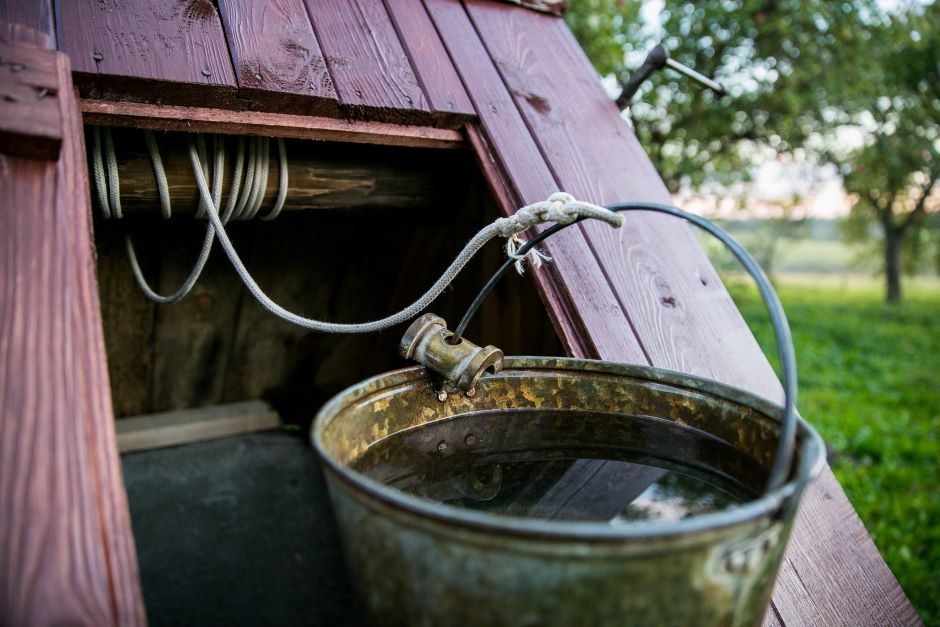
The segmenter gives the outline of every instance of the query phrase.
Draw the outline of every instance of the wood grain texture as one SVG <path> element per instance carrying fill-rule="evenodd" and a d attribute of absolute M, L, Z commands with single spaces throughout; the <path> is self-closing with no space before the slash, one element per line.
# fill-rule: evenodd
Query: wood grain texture
<path fill-rule="evenodd" d="M 216 245 L 198 280 L 187 297 L 173 306 L 157 306 L 153 332 L 152 412 L 164 412 L 217 404 L 222 397 L 227 369 L 231 363 L 232 341 L 243 297 L 241 286 L 227 258 Z M 203 221 L 187 220 L 159 225 L 161 248 L 159 274 L 150 269 L 151 282 L 161 294 L 173 294 L 189 275 L 200 250 L 205 233 Z M 233 243 L 240 252 L 245 250 L 248 239 L 243 229 L 229 229 Z"/>
<path fill-rule="evenodd" d="M 425 0 L 425 4 L 458 70 L 482 122 L 486 144 L 495 153 L 480 156 L 481 161 L 497 163 L 513 186 L 512 204 L 501 206 L 504 213 L 511 213 L 522 204 L 542 200 L 559 189 L 540 152 L 462 6 L 448 0 Z M 612 290 L 596 264 L 582 234 L 573 228 L 554 237 L 546 247 L 554 262 L 533 273 L 539 289 L 549 306 L 554 323 L 569 350 L 577 355 L 586 356 L 596 352 L 596 345 L 614 346 L 630 361 L 645 362 L 645 358 L 628 323 L 620 314 L 620 307 Z M 572 307 L 571 293 L 587 298 L 594 306 L 577 310 Z"/>
<path fill-rule="evenodd" d="M 588 201 L 645 200 L 670 201 L 657 175 L 598 83 L 589 63 L 562 21 L 482 0 L 464 0 L 470 15 L 561 187 Z M 695 373 L 743 387 L 773 399 L 780 399 L 780 388 L 768 364 L 712 268 L 687 229 L 663 216 L 631 217 L 618 237 L 596 224 L 582 229 L 598 259 L 602 260 L 622 306 L 621 317 L 629 317 L 653 365 Z M 810 489 L 796 525 L 766 624 L 813 624 L 818 616 L 821 624 L 882 624 L 882 616 L 905 624 L 914 613 L 828 469 L 821 480 Z M 599 355 L 609 359 L 622 359 L 616 347 L 600 344 Z M 574 295 L 578 310 L 594 308 L 591 295 Z"/>
<path fill-rule="evenodd" d="M 274 429 L 281 425 L 279 415 L 266 402 L 254 400 L 196 409 L 192 409 L 130 417 L 116 422 L 117 439 L 120 452 L 126 453 L 217 439 L 245 433 Z"/>
<path fill-rule="evenodd" d="M 62 118 L 58 98 L 57 53 L 44 47 L 8 41 L 0 41 L 0 152 L 11 155 L 54 160 L 58 158 L 62 140 Z"/>
<path fill-rule="evenodd" d="M 369 119 L 380 119 L 384 121 L 401 121 L 410 117 L 409 113 L 420 112 L 429 113 L 430 107 L 383 3 L 376 0 L 306 0 L 310 18 L 341 102 L 351 115 L 368 115 Z"/>
<path fill-rule="evenodd" d="M 65 130 L 60 160 L 51 162 L 6 158 L 0 186 L 0 438 L 0 623 L 12 625 L 78 624 L 99 625 L 143 625 L 145 621 L 138 580 L 136 558 L 114 434 L 90 233 L 90 212 L 80 116 L 71 89 L 68 59 L 59 55 L 59 91 Z"/>
<path fill-rule="evenodd" d="M 263 2 L 251 0 L 220 0 L 219 7 L 235 70 L 236 79 L 242 96 L 277 104 L 284 101 L 283 94 L 290 94 L 309 97 L 319 104 L 311 109 L 327 113 L 336 111 L 337 94 L 302 0 L 274 0 Z"/>
<path fill-rule="evenodd" d="M 56 4 L 56 24 L 59 49 L 69 55 L 83 94 L 104 97 L 113 92 L 127 98 L 155 102 L 167 100 L 200 102 L 232 99 L 236 83 L 228 48 L 219 15 L 212 0 L 71 0 Z"/>
<path fill-rule="evenodd" d="M 468 117 L 475 117 L 476 113 L 453 64 L 429 17 L 421 0 L 385 0 L 385 5 L 427 97 L 432 111 L 444 115 L 451 115 L 455 114 Z"/>
<path fill-rule="evenodd" d="M 878 551 L 830 469 L 826 467 L 817 481 L 810 486 L 803 498 L 793 536 L 788 547 L 773 597 L 775 611 L 784 625 L 827 625 L 848 627 L 858 625 L 901 626 L 920 625 L 921 621 Z"/>
<path fill-rule="evenodd" d="M 330 118 L 284 114 L 234 111 L 221 109 L 159 105 L 89 99 L 82 99 L 81 104 L 85 122 L 89 124 L 143 128 L 168 131 L 211 132 L 227 134 L 266 135 L 271 137 L 322 140 L 350 143 L 446 149 L 463 148 L 466 141 L 460 132 L 448 129 L 370 121 L 339 120 Z"/>
<path fill-rule="evenodd" d="M 26 26 L 29 30 L 16 36 L 21 43 L 30 43 L 47 48 L 55 49 L 55 37 L 52 4 L 52 0 L 0 0 L 0 22 L 7 22 L 13 25 Z"/>
<path fill-rule="evenodd" d="M 116 417 L 149 413 L 152 407 L 153 351 L 153 330 L 157 305 L 145 297 L 136 284 L 127 260 L 124 235 L 129 230 L 134 238 L 136 252 L 142 266 L 149 269 L 158 266 L 160 241 L 153 237 L 154 231 L 152 224 L 136 224 L 129 220 L 118 226 L 100 221 L 95 225 L 98 282 L 109 377 L 113 391 L 112 406 Z M 99 208 L 94 204 L 93 211 L 99 215 Z"/>
<path fill-rule="evenodd" d="M 454 170 L 447 170 L 467 161 L 459 151 L 445 151 L 357 146 L 346 144 L 290 140 L 286 144 L 288 163 L 288 192 L 283 211 L 300 211 L 346 209 L 375 210 L 385 209 L 407 214 L 417 207 L 444 206 L 453 201 L 444 182 L 453 178 Z M 141 133 L 117 128 L 114 133 L 123 207 L 125 214 L 160 211 L 159 196 L 152 165 Z M 188 141 L 184 136 L 174 133 L 157 135 L 164 166 L 174 215 L 191 216 L 197 208 L 198 193 L 188 153 Z M 268 182 L 261 212 L 262 216 L 273 204 L 277 195 L 279 174 L 275 148 L 272 144 Z M 230 189 L 236 155 L 236 139 L 230 136 L 226 141 L 225 199 Z"/>
<path fill-rule="evenodd" d="M 613 104 L 600 87 L 596 76 L 562 20 L 532 12 L 508 9 L 499 3 L 469 1 L 467 7 L 512 95 L 563 189 L 586 201 L 605 203 L 626 199 L 671 203 L 671 199 L 654 169 Z M 779 398 L 779 384 L 749 330 L 687 226 L 673 217 L 634 213 L 625 215 L 626 224 L 619 232 L 600 224 L 585 224 L 582 228 L 618 297 L 623 315 L 630 319 L 654 365 L 699 374 Z M 727 363 L 713 357 L 724 352 L 752 355 L 750 362 Z M 599 353 L 602 357 L 621 358 L 607 348 Z"/>

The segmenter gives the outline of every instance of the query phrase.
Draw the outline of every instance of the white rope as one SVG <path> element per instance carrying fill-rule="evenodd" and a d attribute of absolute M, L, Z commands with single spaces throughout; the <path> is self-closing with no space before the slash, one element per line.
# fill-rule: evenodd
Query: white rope
<path fill-rule="evenodd" d="M 264 153 L 269 151 L 267 139 L 253 138 L 255 148 L 248 178 L 250 185 L 242 186 L 245 157 L 245 139 L 239 136 L 232 182 L 222 221 L 227 223 L 239 205 L 243 210 L 243 219 L 248 219 L 259 211 L 266 190 L 268 158 L 258 159 L 264 145 Z M 115 150 L 110 128 L 93 126 L 92 169 L 99 203 L 103 216 L 107 219 L 123 217 L 120 199 L 120 181 Z M 135 280 L 142 291 L 152 301 L 162 304 L 176 303 L 187 295 L 198 280 L 210 255 L 215 236 L 214 226 L 209 221 L 198 257 L 191 271 L 178 290 L 169 295 L 161 295 L 149 284 L 142 271 L 133 241 L 129 234 L 125 234 L 125 247 Z M 143 131 L 153 169 L 163 217 L 168 220 L 172 215 L 169 187 L 158 143 L 151 131 Z M 222 136 L 213 136 L 213 164 L 211 172 L 211 193 L 212 207 L 217 208 L 221 201 L 225 169 L 225 145 Z M 284 139 L 277 140 L 279 156 L 279 182 L 277 195 L 273 207 L 262 219 L 269 220 L 277 217 L 284 205 L 289 181 Z M 204 135 L 199 135 L 194 142 L 190 136 L 190 147 L 196 151 L 204 178 L 210 176 L 210 172 Z M 195 217 L 205 217 L 207 204 L 201 195 Z"/>
<path fill-rule="evenodd" d="M 571 223 L 581 217 L 600 219 L 618 228 L 623 222 L 622 216 L 598 206 L 576 201 L 570 194 L 556 192 L 545 201 L 524 207 L 512 216 L 498 219 L 480 230 L 467 244 L 437 281 L 415 302 L 398 312 L 381 319 L 359 323 L 336 323 L 307 318 L 286 310 L 268 297 L 252 277 L 236 252 L 227 234 L 214 205 L 208 207 L 208 217 L 216 231 L 216 236 L 236 271 L 249 291 L 263 307 L 284 320 L 304 328 L 320 332 L 353 334 L 376 332 L 410 320 L 434 301 L 453 280 L 466 264 L 480 248 L 496 236 L 511 237 L 536 224 L 552 221 L 563 224 Z M 197 150 L 191 146 L 190 156 L 199 191 L 204 201 L 210 201 L 210 190 L 203 174 Z"/>
<path fill-rule="evenodd" d="M 121 218 L 123 215 L 120 204 L 120 182 L 112 136 L 109 128 L 93 127 L 92 169 L 99 201 L 103 215 L 107 218 Z M 169 304 L 177 302 L 188 294 L 197 281 L 209 257 L 214 239 L 214 231 L 211 224 L 207 224 L 207 229 L 199 255 L 190 273 L 178 290 L 169 295 L 161 295 L 154 290 L 143 275 L 132 239 L 129 234 L 125 234 L 125 247 L 135 280 L 140 288 L 149 299 L 161 304 Z M 154 171 L 163 217 L 167 219 L 172 215 L 168 184 L 157 144 L 151 133 L 149 137 L 145 137 Z M 101 139 L 102 134 L 104 138 L 103 147 Z M 222 173 L 218 171 L 219 179 Z"/>
<path fill-rule="evenodd" d="M 474 235 L 435 283 L 415 302 L 398 312 L 381 319 L 359 323 L 336 323 L 307 318 L 288 311 L 270 299 L 257 284 L 236 252 L 224 227 L 230 219 L 249 219 L 258 214 L 265 194 L 270 160 L 270 141 L 266 138 L 240 138 L 236 152 L 234 175 L 224 213 L 219 213 L 224 172 L 224 145 L 221 139 L 214 140 L 214 163 L 210 185 L 204 138 L 189 141 L 189 154 L 199 193 L 199 212 L 208 218 L 206 237 L 199 258 L 190 275 L 179 290 L 171 296 L 161 296 L 151 289 L 142 275 L 131 240 L 126 238 L 128 253 L 137 283 L 148 297 L 160 303 L 176 302 L 188 293 L 197 280 L 208 257 L 214 237 L 218 240 L 247 289 L 271 313 L 298 326 L 325 333 L 367 333 L 379 331 L 410 320 L 433 302 L 486 243 L 497 237 L 507 238 L 506 253 L 517 261 L 516 268 L 521 274 L 525 258 L 536 269 L 550 257 L 534 249 L 525 256 L 518 256 L 517 251 L 524 242 L 518 235 L 534 225 L 551 222 L 567 225 L 581 218 L 598 219 L 618 228 L 623 224 L 623 217 L 602 207 L 579 201 L 569 194 L 561 192 L 552 194 L 547 200 L 523 207 L 511 216 L 497 219 Z M 93 130 L 93 172 L 102 213 L 106 218 L 121 217 L 117 165 L 109 129 L 103 129 L 104 151 L 98 127 Z M 283 139 L 277 139 L 279 175 L 278 193 L 273 206 L 261 219 L 270 220 L 277 216 L 283 208 L 288 186 L 286 150 Z M 147 140 L 165 218 L 170 215 L 168 187 L 156 141 Z"/>

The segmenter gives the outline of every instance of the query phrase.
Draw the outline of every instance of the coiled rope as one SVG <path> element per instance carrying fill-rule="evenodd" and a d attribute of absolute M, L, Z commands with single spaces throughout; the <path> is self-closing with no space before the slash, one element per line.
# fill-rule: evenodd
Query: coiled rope
<path fill-rule="evenodd" d="M 245 166 L 246 139 L 239 136 L 232 181 L 222 223 L 234 219 L 247 220 L 255 217 L 261 208 L 268 180 L 270 139 L 257 137 L 248 139 L 249 155 Z M 92 170 L 102 215 L 107 219 L 122 219 L 123 215 L 120 199 L 120 180 L 113 140 L 110 128 L 92 127 Z M 189 274 L 180 287 L 170 295 L 161 295 L 153 289 L 143 274 L 131 236 L 125 233 L 125 246 L 134 277 L 142 292 L 152 301 L 162 304 L 171 304 L 179 301 L 189 293 L 198 280 L 210 255 L 216 232 L 211 222 L 207 222 L 206 232 L 198 257 Z M 156 182 L 163 219 L 170 219 L 172 215 L 169 187 L 158 144 L 152 132 L 146 129 L 144 135 Z M 216 135 L 212 137 L 213 147 L 213 159 L 211 173 L 211 201 L 213 207 L 218 207 L 221 199 L 225 173 L 225 143 L 223 137 Z M 261 219 L 271 220 L 279 216 L 285 201 L 289 182 L 285 144 L 283 139 L 277 138 L 279 178 L 278 191 L 273 206 Z M 189 136 L 189 147 L 199 155 L 199 169 L 205 177 L 210 177 L 205 136 Z M 195 218 L 205 218 L 207 213 L 207 200 L 200 198 Z M 244 187 L 242 181 L 243 171 L 245 175 Z"/>
<path fill-rule="evenodd" d="M 413 303 L 398 312 L 377 320 L 355 323 L 337 323 L 308 318 L 286 310 L 268 297 L 249 273 L 228 236 L 224 225 L 231 219 L 251 219 L 259 212 L 267 181 L 269 142 L 268 138 L 239 139 L 233 183 L 225 209 L 219 210 L 224 164 L 221 139 L 215 141 L 215 164 L 210 183 L 204 146 L 190 139 L 189 154 L 200 197 L 200 205 L 197 215 L 208 217 L 206 241 L 191 275 L 180 289 L 168 298 L 155 294 L 144 281 L 128 238 L 128 249 L 137 282 L 147 295 L 158 302 L 176 302 L 191 289 L 204 265 L 214 238 L 218 240 L 240 278 L 254 298 L 271 313 L 288 322 L 316 332 L 355 334 L 376 332 L 409 321 L 433 302 L 455 278 L 475 254 L 493 238 L 507 238 L 506 252 L 515 262 L 516 268 L 521 274 L 526 258 L 535 268 L 549 258 L 530 245 L 521 255 L 519 249 L 527 243 L 518 235 L 533 226 L 550 222 L 561 225 L 570 224 L 581 219 L 598 219 L 618 229 L 623 223 L 622 216 L 605 208 L 578 200 L 563 191 L 553 194 L 546 200 L 523 207 L 509 217 L 499 218 L 472 237 L 444 272 L 427 291 Z M 108 129 L 104 129 L 104 151 L 96 128 L 93 143 L 93 172 L 104 217 L 121 217 L 116 160 Z M 274 219 L 283 207 L 287 189 L 286 155 L 282 140 L 278 140 L 280 167 L 279 192 L 271 211 L 260 219 Z M 156 143 L 152 136 L 148 143 L 158 187 L 167 185 Z M 161 190 L 161 207 L 165 217 L 170 214 L 168 193 L 165 204 Z M 243 166 L 246 171 L 243 187 L 240 180 Z"/>

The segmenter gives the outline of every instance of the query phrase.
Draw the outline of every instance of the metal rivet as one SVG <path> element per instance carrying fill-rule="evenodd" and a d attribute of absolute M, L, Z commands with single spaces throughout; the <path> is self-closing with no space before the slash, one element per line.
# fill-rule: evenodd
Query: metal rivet
<path fill-rule="evenodd" d="M 438 451 L 443 452 L 447 450 L 448 446 L 446 442 L 446 441 L 443 440 L 438 443 L 437 448 Z"/>
<path fill-rule="evenodd" d="M 475 444 L 476 440 L 475 436 L 472 434 L 468 434 L 465 439 L 465 443 L 466 445 L 471 446 Z"/>
<path fill-rule="evenodd" d="M 211 76 L 211 74 L 210 70 L 206 69 L 202 69 L 201 73 L 205 76 L 207 77 Z"/>
<path fill-rule="evenodd" d="M 95 52 L 92 54 L 92 58 L 96 61 L 101 61 L 103 58 L 103 54 L 99 52 Z"/>

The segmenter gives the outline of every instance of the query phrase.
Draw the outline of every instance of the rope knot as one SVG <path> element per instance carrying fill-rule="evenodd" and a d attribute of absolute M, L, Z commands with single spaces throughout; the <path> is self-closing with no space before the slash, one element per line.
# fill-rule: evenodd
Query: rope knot
<path fill-rule="evenodd" d="M 520 275 L 523 271 L 523 261 L 526 257 L 534 267 L 539 268 L 542 262 L 550 260 L 548 256 L 534 248 L 522 257 L 516 252 L 526 243 L 518 234 L 535 225 L 550 222 L 566 225 L 583 218 L 599 219 L 616 228 L 621 226 L 623 222 L 622 216 L 605 208 L 590 203 L 579 201 L 573 196 L 565 192 L 557 192 L 552 194 L 545 200 L 522 207 L 511 216 L 496 220 L 494 225 L 499 235 L 508 239 L 506 248 L 508 256 L 516 260 L 516 268 Z"/>

